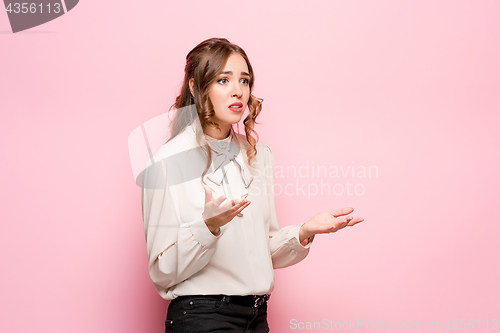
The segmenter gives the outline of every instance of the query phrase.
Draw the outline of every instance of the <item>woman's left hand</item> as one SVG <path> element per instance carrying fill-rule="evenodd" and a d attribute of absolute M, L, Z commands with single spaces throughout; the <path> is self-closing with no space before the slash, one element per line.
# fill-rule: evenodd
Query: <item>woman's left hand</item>
<path fill-rule="evenodd" d="M 300 230 L 299 239 L 302 245 L 307 245 L 307 239 L 316 234 L 327 233 L 333 233 L 347 226 L 353 226 L 365 220 L 359 217 L 354 219 L 352 216 L 344 216 L 353 212 L 353 207 L 347 207 L 337 210 L 332 210 L 320 213 L 316 215 L 303 225 Z"/>

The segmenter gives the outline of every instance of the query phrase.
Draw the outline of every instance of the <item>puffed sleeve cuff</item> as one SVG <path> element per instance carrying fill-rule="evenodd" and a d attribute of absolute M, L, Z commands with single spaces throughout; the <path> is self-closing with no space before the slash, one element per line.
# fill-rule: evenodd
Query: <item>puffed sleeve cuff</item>
<path fill-rule="evenodd" d="M 201 246 L 207 248 L 213 246 L 216 242 L 222 235 L 222 231 L 216 236 L 212 233 L 204 221 L 203 217 L 200 213 L 199 221 L 189 224 L 189 227 L 194 237 Z"/>
<path fill-rule="evenodd" d="M 298 250 L 303 249 L 308 249 L 311 245 L 314 239 L 314 235 L 308 238 L 308 242 L 304 247 L 300 242 L 300 237 L 299 233 L 302 226 L 305 222 L 295 227 L 290 231 L 289 235 L 292 237 L 290 237 L 293 242 L 293 246 Z"/>

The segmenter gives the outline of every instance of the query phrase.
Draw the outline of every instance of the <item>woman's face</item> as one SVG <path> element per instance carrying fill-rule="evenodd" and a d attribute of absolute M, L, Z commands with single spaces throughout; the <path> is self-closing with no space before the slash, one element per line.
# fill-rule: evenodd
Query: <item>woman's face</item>
<path fill-rule="evenodd" d="M 213 120 L 223 129 L 231 125 L 240 121 L 249 101 L 250 93 L 249 81 L 250 77 L 248 67 L 243 57 L 237 53 L 233 53 L 229 57 L 222 72 L 216 78 L 209 88 L 209 98 L 213 105 L 215 113 Z"/>

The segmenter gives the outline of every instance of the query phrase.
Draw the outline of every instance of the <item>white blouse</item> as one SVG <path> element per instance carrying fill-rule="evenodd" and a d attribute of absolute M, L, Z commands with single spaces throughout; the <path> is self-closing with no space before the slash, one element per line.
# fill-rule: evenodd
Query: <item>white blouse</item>
<path fill-rule="evenodd" d="M 203 179 L 212 190 L 213 199 L 225 194 L 226 199 L 223 203 L 236 198 L 246 198 L 252 202 L 234 219 L 220 228 L 221 232 L 216 236 L 209 230 L 203 218 L 205 195 L 201 180 L 201 176 L 206 166 L 207 158 L 196 141 L 196 133 L 202 130 L 197 119 L 178 135 L 162 146 L 158 150 L 148 162 L 142 176 L 142 209 L 149 262 L 149 274 L 160 296 L 168 300 L 184 295 L 208 294 L 247 295 L 271 293 L 274 288 L 274 268 L 282 268 L 298 263 L 306 257 L 314 238 L 310 237 L 306 246 L 299 244 L 299 231 L 302 225 L 279 228 L 275 207 L 274 189 L 274 160 L 272 151 L 268 145 L 260 141 L 256 144 L 257 154 L 249 166 L 246 155 L 247 144 L 245 136 L 234 133 L 244 148 L 240 149 L 231 134 L 224 140 L 217 140 L 206 135 L 202 136 L 212 149 L 213 163 Z"/>

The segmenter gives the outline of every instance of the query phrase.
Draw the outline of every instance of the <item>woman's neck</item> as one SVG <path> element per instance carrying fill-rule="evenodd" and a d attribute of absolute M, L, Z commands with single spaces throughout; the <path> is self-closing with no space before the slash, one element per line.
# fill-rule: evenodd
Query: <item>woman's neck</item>
<path fill-rule="evenodd" d="M 228 137 L 230 134 L 231 125 L 223 126 L 219 125 L 220 129 L 221 128 L 220 132 L 217 128 L 207 126 L 207 127 L 204 132 L 207 135 L 217 140 L 222 140 Z"/>

